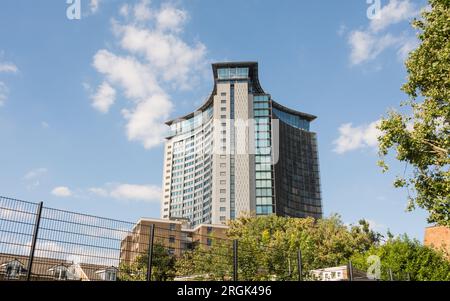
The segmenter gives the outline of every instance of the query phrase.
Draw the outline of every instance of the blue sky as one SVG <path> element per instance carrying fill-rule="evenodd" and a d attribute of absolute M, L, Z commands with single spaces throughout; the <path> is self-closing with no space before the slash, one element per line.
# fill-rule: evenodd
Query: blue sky
<path fill-rule="evenodd" d="M 311 128 L 318 133 L 323 199 L 325 214 L 340 213 L 346 223 L 353 223 L 362 218 L 368 219 L 376 230 L 384 232 L 389 228 L 395 234 L 405 233 L 422 240 L 427 214 L 420 210 L 410 213 L 405 212 L 407 191 L 393 189 L 392 182 L 395 176 L 404 172 L 404 166 L 390 160 L 392 171 L 384 175 L 377 166 L 376 123 L 388 108 L 396 108 L 406 97 L 399 89 L 407 77 L 403 63 L 405 55 L 418 44 L 409 22 L 427 2 L 416 0 L 384 0 L 374 19 L 368 17 L 366 0 L 331 1 L 283 1 L 247 0 L 209 1 L 81 0 L 81 19 L 68 20 L 66 1 L 4 0 L 0 7 L 0 195 L 32 201 L 44 201 L 47 206 L 133 221 L 141 217 L 159 217 L 159 201 L 162 171 L 164 120 L 193 111 L 212 90 L 211 62 L 258 60 L 261 85 L 278 101 L 289 107 L 319 116 Z"/>

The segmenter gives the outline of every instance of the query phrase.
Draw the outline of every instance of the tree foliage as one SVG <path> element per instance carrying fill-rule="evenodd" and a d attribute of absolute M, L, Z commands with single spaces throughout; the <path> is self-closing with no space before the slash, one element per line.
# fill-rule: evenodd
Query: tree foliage
<path fill-rule="evenodd" d="M 350 228 L 344 225 L 338 215 L 326 219 L 318 220 L 311 218 L 300 219 L 279 217 L 273 216 L 241 218 L 232 222 L 228 234 L 231 239 L 238 239 L 239 243 L 238 253 L 239 279 L 252 281 L 261 280 L 294 280 L 298 278 L 297 259 L 298 250 L 302 251 L 304 277 L 308 276 L 307 271 L 313 269 L 333 266 L 346 263 L 355 252 L 365 252 L 374 244 L 378 243 L 380 235 L 370 230 L 367 222 L 362 221 L 357 225 Z M 201 279 L 226 280 L 232 277 L 233 260 L 231 243 L 215 239 L 211 247 L 201 247 L 185 254 L 177 263 L 177 270 L 182 275 L 198 275 Z"/>
<path fill-rule="evenodd" d="M 412 210 L 417 206 L 426 209 L 429 213 L 428 221 L 450 226 L 450 0 L 429 0 L 431 10 L 422 11 L 422 19 L 413 21 L 413 25 L 419 32 L 418 36 L 421 42 L 418 48 L 410 53 L 406 65 L 409 79 L 402 89 L 410 97 L 402 106 L 410 109 L 410 114 L 402 114 L 398 112 L 390 112 L 388 116 L 382 120 L 380 127 L 382 134 L 380 138 L 380 155 L 384 158 L 391 149 L 395 149 L 398 160 L 412 167 L 412 172 L 396 179 L 395 187 L 405 187 L 413 189 L 409 195 L 408 209 Z M 387 171 L 388 167 L 382 159 L 379 164 Z"/>
<path fill-rule="evenodd" d="M 369 266 L 368 257 L 374 255 L 379 257 L 381 265 L 381 280 L 390 280 L 389 269 L 391 269 L 394 280 L 431 281 L 450 281 L 450 262 L 446 260 L 442 252 L 438 252 L 428 247 L 423 246 L 416 240 L 411 240 L 405 235 L 395 238 L 391 238 L 384 244 L 372 246 L 366 253 L 356 253 L 352 259 L 354 266 L 364 271 L 368 270 Z"/>
<path fill-rule="evenodd" d="M 160 244 L 155 244 L 153 249 L 152 268 L 152 280 L 159 281 L 164 281 L 173 280 L 175 276 L 175 264 L 176 260 L 175 257 L 168 252 L 167 248 Z M 121 281 L 142 281 L 146 280 L 149 256 L 147 251 L 145 254 L 138 255 L 133 262 L 129 263 L 122 262 L 119 267 L 119 277 Z"/>

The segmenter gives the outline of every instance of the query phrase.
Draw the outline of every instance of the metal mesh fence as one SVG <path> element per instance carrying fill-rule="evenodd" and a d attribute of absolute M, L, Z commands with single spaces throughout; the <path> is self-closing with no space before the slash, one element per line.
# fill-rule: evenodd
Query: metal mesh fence
<path fill-rule="evenodd" d="M 182 221 L 165 221 L 153 219 L 142 219 L 135 223 L 89 215 L 46 207 L 41 203 L 33 203 L 4 197 L 0 197 L 0 280 L 19 281 L 29 280 L 34 281 L 121 281 L 212 280 L 228 281 L 237 280 L 281 280 L 285 281 L 308 280 L 318 280 L 302 269 L 301 253 L 297 250 L 244 240 L 232 240 L 227 237 L 226 227 L 207 225 L 202 225 L 193 229 L 184 227 Z M 351 265 L 341 266 L 341 270 L 320 272 L 322 278 L 345 274 L 348 280 L 365 280 L 365 274 L 352 270 Z M 407 273 L 393 273 L 387 269 L 382 269 L 383 279 L 410 280 Z M 254 256 L 255 252 L 263 256 Z"/>

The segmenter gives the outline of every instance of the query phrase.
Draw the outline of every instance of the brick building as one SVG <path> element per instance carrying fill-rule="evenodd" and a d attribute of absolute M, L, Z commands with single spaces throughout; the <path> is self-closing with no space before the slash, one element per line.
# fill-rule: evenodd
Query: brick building
<path fill-rule="evenodd" d="M 450 260 L 450 228 L 442 226 L 433 226 L 425 228 L 424 246 L 428 246 L 440 251 L 443 251 Z"/>

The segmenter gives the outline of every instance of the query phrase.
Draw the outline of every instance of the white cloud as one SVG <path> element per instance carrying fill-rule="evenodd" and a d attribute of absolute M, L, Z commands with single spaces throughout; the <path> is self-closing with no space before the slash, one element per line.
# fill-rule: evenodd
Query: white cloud
<path fill-rule="evenodd" d="M 56 187 L 50 192 L 54 195 L 60 197 L 70 197 L 72 194 L 71 190 L 68 187 L 62 186 L 58 187 Z"/>
<path fill-rule="evenodd" d="M 162 93 L 162 90 L 157 81 L 151 69 L 139 62 L 136 58 L 128 56 L 124 57 L 118 56 L 106 50 L 100 50 L 95 55 L 93 64 L 97 71 L 105 75 L 111 83 L 121 86 L 124 90 L 126 97 L 136 102 L 156 93 Z"/>
<path fill-rule="evenodd" d="M 150 1 L 142 0 L 134 5 L 125 4 L 121 7 L 119 13 L 129 21 L 122 24 L 117 21 L 113 21 L 113 31 L 124 54 L 118 55 L 108 50 L 102 49 L 97 52 L 93 59 L 93 66 L 99 73 L 103 74 L 112 89 L 120 89 L 129 101 L 131 106 L 122 109 L 122 114 L 127 122 L 126 129 L 127 136 L 130 141 L 139 141 L 148 149 L 156 146 L 163 142 L 167 131 L 164 121 L 168 119 L 174 106 L 171 100 L 169 90 L 179 90 L 192 88 L 206 66 L 206 47 L 198 42 L 193 45 L 187 43 L 179 36 L 188 17 L 188 13 L 171 5 L 164 5 L 159 9 L 151 9 Z M 105 98 L 110 101 L 98 101 L 103 104 L 111 104 L 110 98 Z M 106 105 L 100 108 L 107 112 Z"/>
<path fill-rule="evenodd" d="M 15 64 L 7 62 L 0 62 L 0 73 L 17 73 L 19 70 L 17 66 Z"/>
<path fill-rule="evenodd" d="M 152 17 L 152 13 L 149 6 L 150 4 L 150 0 L 141 0 L 139 3 L 134 6 L 134 11 L 133 9 L 135 19 L 138 21 L 148 21 Z"/>
<path fill-rule="evenodd" d="M 342 24 L 341 24 L 337 32 L 338 36 L 343 36 L 346 32 L 348 29 L 346 25 Z"/>
<path fill-rule="evenodd" d="M 146 185 L 124 184 L 109 184 L 102 188 L 90 188 L 89 191 L 94 194 L 100 197 L 111 197 L 119 200 L 140 201 L 149 202 L 153 202 L 157 203 L 161 201 L 162 191 L 160 187 L 152 185 Z"/>
<path fill-rule="evenodd" d="M 143 55 L 157 77 L 159 75 L 161 82 L 173 82 L 183 89 L 187 89 L 191 87 L 193 77 L 203 67 L 206 53 L 206 48 L 202 43 L 198 43 L 193 46 L 189 46 L 177 35 L 158 30 L 151 30 L 131 25 L 121 26 L 117 25 L 115 31 L 120 37 L 120 42 L 123 49 L 127 50 L 135 55 Z"/>
<path fill-rule="evenodd" d="M 409 53 L 418 47 L 419 43 L 418 39 L 415 37 L 410 37 L 412 38 L 405 39 L 400 47 L 397 52 L 399 58 L 403 61 L 405 61 L 408 57 Z"/>
<path fill-rule="evenodd" d="M 366 219 L 366 220 L 369 224 L 370 228 L 374 231 L 379 232 L 383 232 L 387 230 L 387 226 L 385 224 L 379 223 L 375 221 L 370 219 Z"/>
<path fill-rule="evenodd" d="M 45 168 L 36 168 L 38 169 L 31 170 L 26 173 L 23 178 L 26 182 L 26 189 L 31 190 L 35 189 L 40 186 L 41 182 L 40 183 L 41 178 L 49 171 Z"/>
<path fill-rule="evenodd" d="M 48 169 L 46 168 L 37 168 L 39 169 L 35 169 L 31 170 L 25 174 L 24 179 L 27 180 L 32 180 L 37 178 L 47 173 L 48 171 Z"/>
<path fill-rule="evenodd" d="M 412 36 L 407 36 L 403 33 L 398 36 L 388 32 L 383 32 L 393 25 L 405 21 L 410 20 L 419 14 L 419 9 L 409 0 L 390 0 L 388 4 L 383 7 L 375 18 L 371 19 L 368 27 L 364 30 L 354 30 L 349 33 L 347 41 L 351 48 L 350 61 L 352 65 L 356 65 L 373 60 L 385 50 L 389 48 L 397 49 L 397 54 L 400 59 L 404 60 L 409 52 L 417 46 L 417 39 Z"/>
<path fill-rule="evenodd" d="M 124 17 L 128 17 L 129 16 L 130 6 L 127 4 L 123 4 L 125 5 L 122 5 L 119 11 L 119 14 Z"/>
<path fill-rule="evenodd" d="M 370 147 L 370 148 L 374 148 L 378 146 L 378 138 L 381 133 L 377 127 L 380 123 L 380 121 L 375 121 L 368 125 L 356 126 L 355 127 L 350 123 L 344 124 L 340 126 L 339 130 L 340 136 L 333 143 L 335 146 L 334 151 L 339 154 L 342 154 L 359 149 Z"/>
<path fill-rule="evenodd" d="M 47 129 L 51 126 L 45 121 L 42 121 L 41 123 L 41 127 L 45 129 Z"/>
<path fill-rule="evenodd" d="M 19 71 L 18 67 L 14 64 L 9 62 L 4 62 L 0 61 L 0 73 L 15 73 L 19 72 Z M 8 88 L 4 82 L 0 81 L 0 107 L 3 106 L 7 99 L 9 93 L 9 89 Z M 0 52 L 0 56 L 4 55 L 2 54 L 4 53 Z"/>
<path fill-rule="evenodd" d="M 110 86 L 107 82 L 103 82 L 98 89 L 96 94 L 92 97 L 93 103 L 92 101 L 92 106 L 96 109 L 102 113 L 107 113 L 112 105 L 114 104 L 116 96 L 116 93 L 115 89 Z"/>
<path fill-rule="evenodd" d="M 172 6 L 166 6 L 160 10 L 156 16 L 156 20 L 158 29 L 163 30 L 176 31 L 182 31 L 182 25 L 184 24 L 188 17 L 186 12 L 182 10 L 176 8 Z"/>
<path fill-rule="evenodd" d="M 132 111 L 124 109 L 122 112 L 123 115 L 128 121 L 126 128 L 128 137 L 131 140 L 141 141 L 146 149 L 149 149 L 162 143 L 163 139 L 163 134 L 166 133 L 167 126 L 164 124 L 163 119 L 167 119 L 169 113 L 172 107 L 172 105 L 164 95 L 153 95 L 148 99 L 139 103 Z"/>
<path fill-rule="evenodd" d="M 89 6 L 90 10 L 91 13 L 94 14 L 99 11 L 100 3 L 104 0 L 90 0 Z"/>
<path fill-rule="evenodd" d="M 133 200 L 148 201 L 155 201 L 159 202 L 161 199 L 162 193 L 160 188 L 156 186 L 132 185 L 128 184 L 124 184 L 119 186 L 111 192 L 111 196 L 117 199 Z"/>
<path fill-rule="evenodd" d="M 108 194 L 107 190 L 106 190 L 102 188 L 97 188 L 93 187 L 95 188 L 90 188 L 89 191 L 90 192 L 96 195 L 103 197 L 107 197 L 108 195 Z"/>
<path fill-rule="evenodd" d="M 2 82 L 0 80 L 0 107 L 3 106 L 7 99 L 7 98 L 9 91 L 8 87 Z"/>
<path fill-rule="evenodd" d="M 370 26 L 370 30 L 374 32 L 378 32 L 385 29 L 391 25 L 396 24 L 400 22 L 409 20 L 413 18 L 418 15 L 419 9 L 409 0 L 390 0 L 388 4 L 381 8 L 377 17 L 371 19 Z"/>
<path fill-rule="evenodd" d="M 366 61 L 374 59 L 383 51 L 387 48 L 397 44 L 399 42 L 399 38 L 395 37 L 388 33 L 388 34 L 380 36 L 376 36 L 370 32 L 362 31 L 352 31 L 349 36 L 349 42 L 352 47 L 351 56 L 351 63 L 355 65 L 359 64 Z"/>

